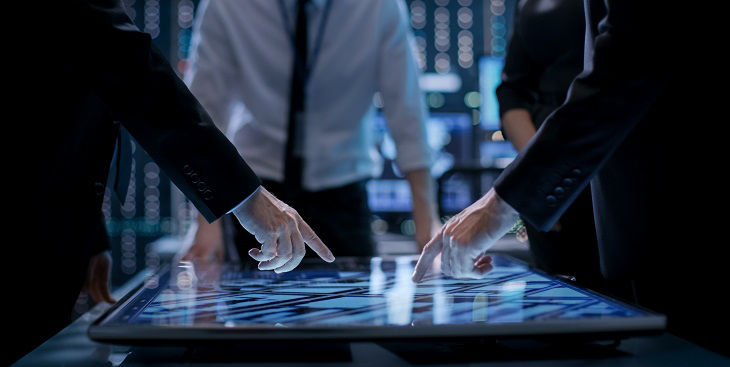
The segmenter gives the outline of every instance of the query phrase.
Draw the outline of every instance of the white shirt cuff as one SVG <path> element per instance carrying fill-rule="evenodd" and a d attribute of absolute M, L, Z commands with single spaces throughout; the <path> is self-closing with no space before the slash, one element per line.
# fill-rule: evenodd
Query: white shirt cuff
<path fill-rule="evenodd" d="M 260 185 L 259 185 L 256 190 L 252 193 L 240 203 L 237 205 L 232 209 L 225 214 L 229 214 L 236 211 L 242 206 L 253 196 L 261 190 L 262 186 Z"/>

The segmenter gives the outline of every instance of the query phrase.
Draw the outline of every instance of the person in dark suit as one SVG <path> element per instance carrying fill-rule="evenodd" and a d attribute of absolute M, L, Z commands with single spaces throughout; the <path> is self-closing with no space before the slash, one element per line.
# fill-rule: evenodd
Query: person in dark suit
<path fill-rule="evenodd" d="M 212 221 L 231 211 L 262 245 L 261 249 L 252 249 L 250 253 L 264 267 L 278 272 L 292 270 L 303 258 L 305 243 L 327 262 L 334 261 L 333 255 L 295 211 L 269 193 L 181 81 L 158 50 L 152 45 L 150 36 L 138 30 L 130 20 L 118 0 L 77 1 L 45 3 L 40 9 L 27 9 L 21 14 L 34 14 L 23 25 L 55 42 L 34 42 L 26 38 L 14 37 L 10 44 L 12 59 L 9 87 L 13 109 L 22 113 L 22 120 L 12 126 L 9 134 L 20 143 L 10 168 L 17 179 L 6 207 L 13 215 L 8 227 L 27 237 L 12 245 L 3 270 L 7 272 L 7 329 L 12 335 L 3 348 L 3 362 L 12 362 L 58 331 L 70 321 L 72 307 L 84 283 L 97 301 L 112 301 L 108 288 L 108 262 L 106 233 L 101 217 L 101 206 L 110 164 L 120 127 L 125 127 L 207 219 Z M 41 215 L 42 222 L 27 220 Z"/>
<path fill-rule="evenodd" d="M 565 99 L 571 81 L 582 71 L 585 25 L 582 0 L 551 1 L 547 0 L 523 0 L 518 3 L 512 34 L 505 59 L 501 85 L 495 90 L 499 104 L 503 133 L 518 152 L 524 148 L 548 115 L 560 106 Z M 546 232 L 540 231 L 529 223 L 525 223 L 530 245 L 530 250 L 537 267 L 549 273 L 571 276 L 582 286 L 595 287 L 602 286 L 590 192 L 587 188 L 581 193 L 553 227 Z"/>
<path fill-rule="evenodd" d="M 590 1 L 586 5 L 587 24 L 584 71 L 572 82 L 566 102 L 549 116 L 515 161 L 507 168 L 485 196 L 449 221 L 424 249 L 414 274 L 414 280 L 421 280 L 437 255 L 441 254 L 443 272 L 460 277 L 480 277 L 491 268 L 491 258 L 483 253 L 509 229 L 519 215 L 541 231 L 549 230 L 587 185 L 591 186 L 602 273 L 606 278 L 631 280 L 635 299 L 638 304 L 668 315 L 668 330 L 722 353 L 728 353 L 728 338 L 724 335 L 730 325 L 726 307 L 718 295 L 727 289 L 726 246 L 718 246 L 716 232 L 708 229 L 709 216 L 703 214 L 707 205 L 722 206 L 723 200 L 718 159 L 727 155 L 722 151 L 726 135 L 715 132 L 717 118 L 712 107 L 723 105 L 711 86 L 726 77 L 726 68 L 719 65 L 707 46 L 716 46 L 719 33 L 712 30 L 713 21 L 699 17 L 688 17 L 676 24 L 676 7 L 660 2 Z M 678 48 L 691 46 L 695 55 L 677 55 Z M 695 131 L 707 132 L 699 139 Z"/>
<path fill-rule="evenodd" d="M 586 25 L 582 0 L 524 0 L 517 4 L 514 25 L 505 60 L 501 83 L 496 92 L 499 104 L 503 133 L 517 151 L 522 151 L 547 117 L 562 104 L 565 99 L 572 80 L 583 70 L 583 49 Z M 601 274 L 590 187 L 586 187 L 562 214 L 559 220 L 547 231 L 540 231 L 528 221 L 524 222 L 529 241 L 531 254 L 536 266 L 546 272 L 570 277 L 579 285 L 626 299 L 631 297 L 630 287 L 624 282 L 611 282 L 604 279 Z"/>

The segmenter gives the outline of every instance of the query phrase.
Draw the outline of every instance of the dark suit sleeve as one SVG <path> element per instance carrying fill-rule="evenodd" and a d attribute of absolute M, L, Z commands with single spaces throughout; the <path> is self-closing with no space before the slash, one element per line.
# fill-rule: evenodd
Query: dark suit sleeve
<path fill-rule="evenodd" d="M 151 43 L 150 36 L 138 30 L 128 17 L 118 1 L 112 0 L 75 1 L 78 11 L 78 17 L 86 28 L 83 33 L 88 48 L 86 66 L 91 68 L 92 82 L 101 97 L 108 105 L 115 119 L 120 121 L 154 160 L 158 163 L 177 186 L 193 203 L 208 221 L 212 221 L 225 214 L 250 195 L 260 184 L 258 178 L 242 159 L 235 148 L 216 127 L 209 116 L 170 67 L 168 62 Z"/>
<path fill-rule="evenodd" d="M 527 147 L 494 183 L 496 192 L 529 222 L 541 230 L 548 230 L 576 197 L 650 108 L 665 87 L 669 77 L 669 68 L 665 65 L 669 48 L 663 30 L 651 21 L 658 15 L 653 11 L 665 5 L 641 1 L 592 1 L 586 4 L 588 24 L 584 72 L 575 79 L 571 86 L 565 104 L 549 116 Z"/>
<path fill-rule="evenodd" d="M 501 83 L 496 91 L 500 112 L 500 116 L 505 114 L 508 110 L 521 108 L 531 110 L 535 102 L 537 90 L 537 82 L 538 76 L 541 71 L 538 65 L 533 62 L 527 52 L 525 43 L 521 33 L 519 4 L 515 16 L 515 20 L 501 77 Z"/>

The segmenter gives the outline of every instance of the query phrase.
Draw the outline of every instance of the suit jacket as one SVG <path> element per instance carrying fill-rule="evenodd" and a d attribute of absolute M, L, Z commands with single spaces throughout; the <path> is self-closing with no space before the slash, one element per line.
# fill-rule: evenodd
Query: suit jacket
<path fill-rule="evenodd" d="M 717 299 L 718 292 L 728 288 L 727 255 L 722 213 L 727 201 L 724 169 L 727 155 L 724 111 L 727 81 L 727 67 L 713 51 L 722 44 L 713 14 L 667 2 L 653 1 L 587 0 L 586 5 L 587 32 L 583 72 L 573 81 L 564 104 L 549 116 L 526 148 L 495 183 L 495 190 L 528 221 L 542 230 L 548 230 L 584 187 L 591 185 L 602 270 L 606 277 L 629 279 L 634 285 L 636 302 L 667 314 L 670 330 L 727 354 L 729 340 L 724 335 L 730 323 L 724 303 Z"/>
<path fill-rule="evenodd" d="M 713 160 L 725 155 L 721 150 L 723 135 L 700 129 L 712 126 L 711 114 L 702 108 L 717 100 L 717 93 L 708 87 L 710 79 L 694 74 L 702 64 L 709 68 L 712 62 L 701 57 L 704 44 L 713 34 L 703 34 L 705 40 L 693 39 L 687 29 L 702 25 L 690 17 L 682 25 L 676 23 L 676 8 L 667 3 L 620 1 L 586 1 L 587 26 L 584 71 L 572 82 L 566 102 L 549 117 L 525 150 L 505 171 L 495 184 L 496 191 L 528 221 L 542 230 L 548 230 L 584 187 L 591 184 L 603 272 L 607 277 L 633 279 L 671 273 L 688 256 L 685 249 L 717 251 L 707 243 L 692 247 L 698 240 L 710 240 L 714 237 L 703 231 L 709 218 L 702 215 L 704 208 L 720 191 L 714 191 L 718 172 Z M 677 54 L 680 45 L 690 45 L 699 52 L 691 56 Z"/>
<path fill-rule="evenodd" d="M 49 17 L 36 24 L 43 30 L 55 34 L 55 38 L 63 41 L 42 50 L 48 62 L 44 67 L 34 70 L 31 80 L 33 92 L 43 91 L 42 98 L 34 98 L 44 108 L 32 118 L 31 128 L 39 130 L 41 140 L 31 158 L 38 159 L 34 183 L 38 205 L 54 212 L 64 211 L 89 212 L 97 217 L 120 123 L 128 131 L 208 220 L 213 221 L 227 212 L 253 192 L 261 183 L 170 67 L 168 62 L 152 44 L 149 35 L 138 30 L 127 16 L 119 2 L 114 0 L 73 1 L 68 4 L 48 6 Z M 69 193 L 74 193 L 73 201 L 84 205 L 70 205 Z"/>
<path fill-rule="evenodd" d="M 8 54 L 12 64 L 8 69 L 13 110 L 22 112 L 8 134 L 20 143 L 12 160 L 17 183 L 7 205 L 14 216 L 10 227 L 25 235 L 24 239 L 10 246 L 13 262 L 6 269 L 10 278 L 18 280 L 10 286 L 24 304 L 18 304 L 17 342 L 26 347 L 42 340 L 69 321 L 71 309 L 82 285 L 89 257 L 104 248 L 106 238 L 101 220 L 101 205 L 118 127 L 122 124 L 209 221 L 222 216 L 250 195 L 261 183 L 170 67 L 168 62 L 152 44 L 150 36 L 136 29 L 117 0 L 47 2 L 35 10 L 27 3 L 25 26 L 34 32 L 13 36 Z M 22 345 L 15 350 L 28 351 Z"/>

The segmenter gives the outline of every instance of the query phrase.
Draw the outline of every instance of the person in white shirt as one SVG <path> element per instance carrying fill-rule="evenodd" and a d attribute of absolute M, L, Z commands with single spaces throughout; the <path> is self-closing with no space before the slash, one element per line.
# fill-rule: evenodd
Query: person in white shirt
<path fill-rule="evenodd" d="M 365 182 L 381 170 L 373 139 L 374 108 L 373 95 L 379 91 L 382 97 L 388 129 L 397 146 L 396 163 L 410 184 L 417 241 L 421 248 L 441 226 L 436 213 L 433 181 L 429 173 L 431 154 L 427 143 L 425 123 L 427 114 L 422 94 L 418 86 L 418 71 L 411 48 L 411 36 L 403 0 L 384 0 L 215 0 L 201 3 L 193 35 L 190 67 L 185 76 L 186 83 L 270 191 L 294 207 L 338 256 L 374 255 Z M 203 220 L 187 257 L 221 256 L 223 228 L 220 221 L 209 225 Z M 244 231 L 234 234 L 238 248 L 256 243 Z"/>

